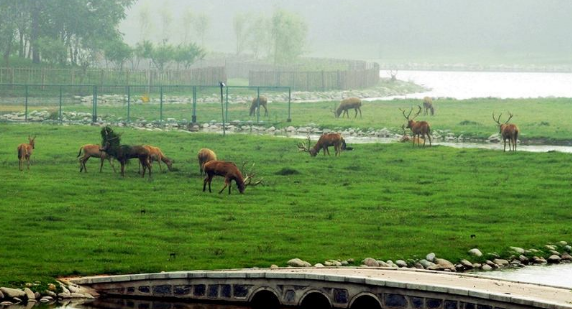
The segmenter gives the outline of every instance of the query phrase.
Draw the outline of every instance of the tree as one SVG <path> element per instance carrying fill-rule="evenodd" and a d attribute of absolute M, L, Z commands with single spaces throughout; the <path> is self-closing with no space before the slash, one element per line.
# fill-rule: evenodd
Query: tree
<path fill-rule="evenodd" d="M 37 46 L 41 52 L 41 60 L 47 62 L 51 64 L 62 64 L 66 62 L 67 49 L 64 43 L 59 40 L 48 37 L 42 37 L 37 40 Z"/>
<path fill-rule="evenodd" d="M 280 9 L 278 9 L 273 14 L 271 21 L 271 35 L 273 47 L 272 53 L 272 57 L 275 64 L 284 64 L 295 60 L 303 54 L 308 30 L 307 23 L 297 14 Z"/>
<path fill-rule="evenodd" d="M 209 17 L 205 14 L 204 13 L 200 13 L 195 16 L 195 19 L 193 19 L 193 28 L 198 37 L 200 38 L 201 46 L 205 47 L 204 41 L 206 34 L 208 31 L 210 27 L 210 21 Z"/>
<path fill-rule="evenodd" d="M 124 42 L 120 40 L 114 40 L 107 42 L 104 46 L 104 55 L 107 60 L 115 64 L 115 66 L 121 70 L 123 70 L 124 63 L 129 59 L 132 58 L 133 53 L 133 49 L 129 45 Z"/>
<path fill-rule="evenodd" d="M 270 37 L 270 20 L 263 15 L 253 17 L 253 21 L 254 22 L 250 23 L 248 31 L 249 35 L 248 45 L 250 49 L 257 58 L 261 56 L 264 51 L 267 54 L 269 54 L 269 50 L 272 50 L 271 46 Z"/>
<path fill-rule="evenodd" d="M 145 40 L 144 41 L 137 43 L 133 51 L 136 60 L 134 64 L 134 68 L 138 68 L 139 64 L 142 59 L 151 59 L 153 53 L 154 47 L 153 43 L 151 41 Z"/>
<path fill-rule="evenodd" d="M 245 47 L 248 38 L 248 34 L 247 30 L 248 22 L 250 18 L 249 14 L 239 13 L 234 15 L 233 24 L 234 31 L 236 39 L 236 53 L 237 55 L 241 54 Z"/>
<path fill-rule="evenodd" d="M 13 8 L 13 3 L 4 1 L 5 2 L 0 2 L 0 48 L 2 52 L 4 63 L 7 66 L 9 66 L 9 57 L 12 52 L 12 48 L 14 43 L 14 39 L 16 30 L 16 26 L 14 22 L 14 15 L 10 13 Z"/>
<path fill-rule="evenodd" d="M 161 40 L 165 42 L 169 40 L 170 35 L 170 31 L 172 20 L 172 14 L 169 6 L 167 5 L 162 5 L 160 12 L 162 29 L 161 38 Z"/>
<path fill-rule="evenodd" d="M 145 1 L 141 7 L 139 11 L 137 16 L 140 29 L 141 33 L 141 41 L 148 40 L 151 35 L 151 33 L 153 29 L 153 19 L 151 18 L 150 7 L 149 1 Z"/>
<path fill-rule="evenodd" d="M 185 69 L 189 69 L 192 64 L 197 60 L 203 59 L 205 55 L 205 51 L 195 43 L 190 43 L 188 44 L 182 44 L 176 47 L 174 54 L 175 55 L 174 59 L 177 64 L 177 69 L 179 69 L 179 63 L 183 65 Z"/>
<path fill-rule="evenodd" d="M 175 57 L 175 48 L 171 45 L 164 42 L 159 45 L 153 48 L 150 59 L 157 70 L 162 71 L 168 68 L 169 62 L 173 61 Z"/>
<path fill-rule="evenodd" d="M 182 40 L 183 44 L 187 44 L 189 42 L 189 38 L 191 30 L 193 26 L 193 20 L 194 16 L 191 10 L 190 9 L 186 9 L 184 13 L 183 12 L 181 22 L 182 36 Z"/>

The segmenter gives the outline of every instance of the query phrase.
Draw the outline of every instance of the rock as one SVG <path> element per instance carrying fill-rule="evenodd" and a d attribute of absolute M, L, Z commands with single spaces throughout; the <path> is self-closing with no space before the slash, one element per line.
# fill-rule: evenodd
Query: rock
<path fill-rule="evenodd" d="M 41 298 L 40 301 L 43 302 L 49 302 L 54 300 L 54 298 L 50 296 L 45 296 Z"/>
<path fill-rule="evenodd" d="M 431 262 L 424 259 L 420 260 L 419 263 L 426 269 L 427 269 L 431 266 L 435 265 L 435 264 Z"/>
<path fill-rule="evenodd" d="M 483 254 L 482 253 L 479 249 L 475 248 L 474 248 L 470 250 L 469 249 L 468 253 L 473 256 L 480 257 L 482 257 Z"/>
<path fill-rule="evenodd" d="M 270 269 L 274 270 L 275 269 L 279 269 L 279 267 L 277 265 L 273 264 L 270 266 Z"/>
<path fill-rule="evenodd" d="M 520 255 L 518 258 L 520 262 L 524 264 L 528 264 L 529 263 L 529 259 L 525 256 L 524 255 Z"/>
<path fill-rule="evenodd" d="M 4 299 L 4 296 L 2 292 L 0 290 L 0 300 Z"/>
<path fill-rule="evenodd" d="M 426 260 L 432 262 L 434 262 L 436 256 L 435 253 L 430 253 L 426 255 Z"/>
<path fill-rule="evenodd" d="M 560 241 L 557 243 L 561 246 L 566 246 L 567 244 L 567 242 L 565 241 Z"/>
<path fill-rule="evenodd" d="M 557 255 L 553 254 L 555 255 L 551 255 L 548 259 L 548 263 L 559 263 L 561 261 L 561 257 Z"/>
<path fill-rule="evenodd" d="M 344 266 L 348 266 L 349 264 L 350 263 L 346 260 L 345 260 L 341 262 L 341 265 Z"/>
<path fill-rule="evenodd" d="M 39 292 L 36 292 L 34 293 L 35 299 L 40 299 L 42 296 Z"/>
<path fill-rule="evenodd" d="M 550 252 L 552 255 L 556 255 L 560 256 L 560 252 L 559 252 L 555 250 L 550 250 Z"/>
<path fill-rule="evenodd" d="M 350 264 L 352 264 L 356 261 L 352 258 L 351 258 L 346 261 Z"/>
<path fill-rule="evenodd" d="M 372 258 L 367 258 L 362 261 L 362 264 L 371 267 L 379 267 L 380 265 L 378 261 Z"/>
<path fill-rule="evenodd" d="M 55 292 L 51 291 L 47 290 L 49 291 L 45 291 L 45 294 L 54 298 L 58 297 L 57 296 L 57 294 Z"/>
<path fill-rule="evenodd" d="M 22 301 L 23 300 L 18 297 L 13 297 L 12 300 L 16 303 L 21 303 Z"/>
<path fill-rule="evenodd" d="M 564 250 L 568 252 L 571 252 L 572 250 L 572 246 L 568 245 L 566 245 L 565 247 L 564 245 Z"/>
<path fill-rule="evenodd" d="M 290 260 L 286 263 L 290 266 L 295 267 L 311 267 L 311 264 L 298 258 L 295 258 Z"/>
<path fill-rule="evenodd" d="M 419 269 L 424 269 L 424 267 L 421 263 L 417 262 L 414 264 L 414 268 Z"/>
<path fill-rule="evenodd" d="M 380 267 L 392 267 L 391 265 L 386 263 L 387 262 L 381 261 L 377 261 Z"/>
<path fill-rule="evenodd" d="M 324 264 L 324 266 L 329 266 L 327 267 L 332 266 L 334 265 L 330 262 L 328 261 L 325 261 Z"/>
<path fill-rule="evenodd" d="M 4 302 L 0 302 L 0 305 L 5 306 L 10 306 L 15 304 L 9 301 L 2 301 Z"/>
<path fill-rule="evenodd" d="M 26 297 L 26 293 L 23 291 L 18 289 L 14 289 L 10 288 L 0 287 L 0 290 L 4 295 L 7 298 Z"/>
<path fill-rule="evenodd" d="M 517 247 L 510 247 L 511 250 L 519 254 L 524 254 L 525 250 L 523 248 Z"/>
<path fill-rule="evenodd" d="M 314 266 L 314 267 L 319 268 L 323 268 L 324 266 L 324 265 L 320 263 L 316 263 Z"/>
<path fill-rule="evenodd" d="M 509 261 L 508 261 L 504 259 L 494 259 L 493 262 L 494 263 L 499 266 L 504 267 L 509 265 Z"/>
<path fill-rule="evenodd" d="M 535 256 L 532 258 L 532 262 L 536 264 L 545 264 L 548 262 L 542 257 Z"/>
<path fill-rule="evenodd" d="M 467 269 L 471 269 L 473 268 L 473 264 L 469 261 L 465 259 L 463 259 L 460 261 L 461 265 Z"/>
<path fill-rule="evenodd" d="M 484 271 L 491 271 L 494 269 L 490 266 L 488 265 L 483 265 L 481 269 Z"/>
<path fill-rule="evenodd" d="M 566 253 L 564 253 L 563 255 L 562 253 L 561 260 L 566 261 L 570 261 L 572 260 L 572 256 L 570 254 Z"/>
<path fill-rule="evenodd" d="M 545 249 L 546 248 L 549 250 L 556 250 L 556 246 L 552 245 L 545 245 Z"/>
<path fill-rule="evenodd" d="M 399 267 L 406 267 L 408 266 L 406 262 L 402 260 L 398 260 L 394 263 Z"/>
<path fill-rule="evenodd" d="M 445 270 L 446 269 L 454 270 L 455 268 L 454 264 L 447 260 L 446 259 L 436 258 L 435 260 L 435 264 L 441 269 Z"/>
<path fill-rule="evenodd" d="M 36 300 L 36 298 L 34 292 L 29 289 L 30 288 L 26 288 L 25 287 L 24 292 L 28 301 L 31 301 L 35 302 Z"/>

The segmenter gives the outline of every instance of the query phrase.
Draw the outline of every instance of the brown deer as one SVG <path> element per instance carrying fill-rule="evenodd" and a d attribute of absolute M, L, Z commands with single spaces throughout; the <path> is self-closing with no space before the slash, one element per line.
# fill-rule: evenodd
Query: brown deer
<path fill-rule="evenodd" d="M 80 147 L 80 148 L 77 156 L 79 159 L 80 167 L 80 174 L 83 170 L 87 173 L 86 163 L 91 157 L 100 158 L 101 163 L 100 166 L 100 174 L 102 171 L 102 167 L 106 158 L 115 172 L 117 172 L 112 162 L 112 157 L 108 155 L 104 152 L 100 151 L 100 145 L 96 144 L 87 144 Z M 83 151 L 83 156 L 80 158 L 82 154 Z"/>
<path fill-rule="evenodd" d="M 302 143 L 298 144 L 299 151 L 309 152 L 312 157 L 315 157 L 321 148 L 325 157 L 327 151 L 327 154 L 330 155 L 329 150 L 329 146 L 334 146 L 335 152 L 335 156 L 339 156 L 342 150 L 346 148 L 346 143 L 341 134 L 337 133 L 326 133 L 321 135 L 319 139 L 315 145 L 310 149 L 310 139 L 308 136 L 308 144 L 306 145 Z"/>
<path fill-rule="evenodd" d="M 405 115 L 405 110 L 400 108 L 404 117 L 408 120 L 406 128 L 410 128 L 412 132 L 413 147 L 417 141 L 418 146 L 422 146 L 420 144 L 421 139 L 423 139 L 423 148 L 426 142 L 425 136 L 429 139 L 431 147 L 432 143 L 430 132 L 430 126 L 428 122 L 424 121 L 415 121 L 414 119 L 420 114 L 422 110 L 421 106 L 418 106 L 419 108 L 418 112 L 411 118 L 410 117 L 413 110 L 412 107 L 408 115 Z"/>
<path fill-rule="evenodd" d="M 352 98 L 347 98 L 342 100 L 335 113 L 336 118 L 339 118 L 341 114 L 342 115 L 342 119 L 346 114 L 349 119 L 349 109 L 353 109 L 355 110 L 355 114 L 354 118 L 357 118 L 358 111 L 359 111 L 360 117 L 361 119 L 362 115 L 361 109 L 362 103 L 361 99 L 354 97 L 350 97 Z"/>
<path fill-rule="evenodd" d="M 423 105 L 424 115 L 428 115 L 430 111 L 431 116 L 435 115 L 434 114 L 434 112 L 433 101 L 431 97 L 424 97 L 423 101 Z"/>
<path fill-rule="evenodd" d="M 29 171 L 30 167 L 30 158 L 34 148 L 35 150 L 35 140 L 36 136 L 34 134 L 34 137 L 32 137 L 28 136 L 28 139 L 29 143 L 27 144 L 23 143 L 19 145 L 18 145 L 17 149 L 19 162 L 19 170 L 22 171 L 23 169 L 24 159 L 27 163 L 27 168 Z"/>
<path fill-rule="evenodd" d="M 149 152 L 150 156 L 150 160 L 151 164 L 154 161 L 158 162 L 160 169 L 161 173 L 162 171 L 162 167 L 161 162 L 165 163 L 166 164 L 169 171 L 172 171 L 172 165 L 175 161 L 171 159 L 167 157 L 166 157 L 159 147 L 155 147 L 150 145 L 143 145 Z M 141 163 L 139 163 L 139 171 L 141 168 Z"/>
<path fill-rule="evenodd" d="M 124 176 L 125 166 L 128 163 L 129 159 L 135 158 L 139 159 L 140 164 L 143 166 L 143 170 L 142 177 L 144 177 L 147 169 L 149 170 L 149 178 L 151 178 L 152 168 L 150 154 L 148 149 L 141 145 L 137 145 L 133 146 L 120 144 L 120 135 L 116 133 L 108 126 L 101 129 L 102 143 L 103 146 L 100 150 L 115 158 L 121 165 L 121 175 Z"/>
<path fill-rule="evenodd" d="M 416 139 L 417 144 L 418 143 L 420 143 L 421 138 L 417 137 L 411 138 L 406 132 L 406 130 L 405 125 L 402 125 L 402 129 L 403 133 L 402 137 L 398 140 L 401 142 L 408 142 Z"/>
<path fill-rule="evenodd" d="M 253 99 L 250 107 L 250 111 L 249 116 L 253 116 L 258 106 L 259 105 L 265 109 L 265 116 L 268 116 L 267 103 L 267 98 L 264 96 L 259 96 L 261 97 L 255 98 Z M 258 103 L 258 98 L 259 98 L 259 102 Z"/>
<path fill-rule="evenodd" d="M 201 177 L 204 173 L 204 164 L 210 161 L 217 160 L 217 157 L 215 153 L 211 149 L 205 148 L 203 148 L 199 150 L 198 154 L 198 158 L 200 170 Z"/>
<path fill-rule="evenodd" d="M 255 186 L 261 183 L 263 181 L 261 180 L 253 184 L 252 185 L 252 180 L 255 174 L 251 174 L 244 177 L 238 168 L 235 164 L 231 162 L 227 162 L 223 161 L 214 160 L 204 163 L 204 169 L 206 176 L 204 180 L 203 187 L 203 192 L 205 192 L 207 183 L 208 183 L 209 192 L 211 192 L 211 184 L 213 176 L 221 176 L 225 178 L 225 185 L 219 192 L 220 195 L 228 185 L 229 190 L 229 194 L 231 194 L 231 183 L 234 179 L 240 193 L 243 194 L 246 187 L 250 185 Z"/>
<path fill-rule="evenodd" d="M 502 116 L 502 112 L 496 119 L 493 111 L 492 117 L 494 121 L 499 125 L 499 132 L 503 138 L 504 144 L 504 150 L 506 153 L 506 141 L 509 140 L 509 151 L 513 150 L 516 151 L 517 141 L 519 133 L 519 129 L 517 125 L 508 123 L 513 116 L 514 115 L 509 112 L 509 117 L 505 123 L 501 124 L 500 121 L 500 117 Z"/>

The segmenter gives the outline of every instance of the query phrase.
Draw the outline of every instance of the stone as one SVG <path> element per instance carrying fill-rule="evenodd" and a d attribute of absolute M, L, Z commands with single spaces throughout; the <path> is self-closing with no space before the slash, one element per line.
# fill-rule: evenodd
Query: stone
<path fill-rule="evenodd" d="M 561 246 L 566 246 L 567 244 L 567 242 L 565 241 L 560 241 L 557 243 Z"/>
<path fill-rule="evenodd" d="M 414 264 L 414 268 L 419 269 L 424 269 L 424 267 L 421 263 L 417 262 Z"/>
<path fill-rule="evenodd" d="M 566 245 L 565 247 L 564 245 L 564 250 L 568 252 L 571 252 L 572 250 L 572 246 L 568 245 Z"/>
<path fill-rule="evenodd" d="M 508 261 L 504 259 L 494 259 L 493 262 L 494 263 L 502 267 L 508 266 L 509 265 L 509 261 Z"/>
<path fill-rule="evenodd" d="M 555 250 L 550 250 L 550 252 L 552 255 L 556 255 L 560 256 L 560 252 L 559 252 Z"/>
<path fill-rule="evenodd" d="M 434 262 L 436 256 L 435 253 L 430 253 L 426 255 L 426 260 L 432 262 Z"/>
<path fill-rule="evenodd" d="M 480 257 L 482 257 L 483 254 L 482 253 L 479 249 L 475 248 L 474 248 L 470 250 L 469 249 L 468 253 L 473 256 Z"/>
<path fill-rule="evenodd" d="M 435 264 L 440 268 L 438 269 L 446 270 L 444 269 L 454 270 L 455 268 L 454 264 L 447 260 L 445 259 L 437 258 L 435 260 Z"/>
<path fill-rule="evenodd" d="M 319 268 L 323 268 L 324 266 L 324 265 L 320 263 L 316 263 L 314 266 L 314 267 Z"/>
<path fill-rule="evenodd" d="M 378 262 L 380 267 L 390 267 L 392 266 L 383 261 L 376 261 Z"/>
<path fill-rule="evenodd" d="M 561 261 L 561 257 L 557 255 L 553 254 L 555 255 L 551 255 L 548 259 L 548 263 L 559 263 Z"/>
<path fill-rule="evenodd" d="M 561 259 L 565 261 L 570 261 L 572 260 L 572 256 L 570 254 L 566 253 L 564 253 L 563 255 L 562 253 Z"/>
<path fill-rule="evenodd" d="M 367 258 L 362 261 L 362 264 L 371 267 L 379 267 L 380 265 L 378 261 L 372 258 Z"/>
<path fill-rule="evenodd" d="M 481 269 L 484 271 L 491 271 L 494 269 L 490 266 L 488 265 L 483 265 Z"/>
<path fill-rule="evenodd" d="M 8 298 L 25 297 L 26 295 L 27 294 L 23 291 L 18 289 L 14 289 L 10 288 L 0 287 L 0 291 L 4 294 L 4 296 Z"/>
<path fill-rule="evenodd" d="M 556 250 L 556 246 L 552 245 L 545 245 L 545 248 L 549 250 Z"/>
<path fill-rule="evenodd" d="M 520 255 L 518 258 L 520 262 L 524 264 L 528 264 L 529 262 L 529 261 L 528 257 L 524 256 L 525 255 Z"/>
<path fill-rule="evenodd" d="M 9 301 L 2 301 L 4 302 L 0 302 L 0 305 L 5 306 L 10 306 L 15 304 Z"/>
<path fill-rule="evenodd" d="M 548 262 L 542 257 L 534 256 L 532 259 L 533 263 L 538 264 L 545 264 Z"/>
<path fill-rule="evenodd" d="M 524 254 L 525 250 L 523 248 L 517 247 L 510 247 L 511 250 L 519 254 Z"/>
<path fill-rule="evenodd" d="M 295 258 L 290 260 L 286 263 L 290 266 L 295 267 L 311 267 L 311 264 L 298 258 Z"/>
<path fill-rule="evenodd" d="M 4 299 L 4 296 L 2 292 L 0 290 L 0 300 Z"/>
<path fill-rule="evenodd" d="M 270 269 L 279 269 L 279 267 L 277 265 L 273 264 L 270 266 Z"/>
<path fill-rule="evenodd" d="M 398 260 L 394 263 L 399 267 L 406 267 L 408 266 L 406 262 L 402 260 Z"/>
<path fill-rule="evenodd" d="M 45 291 L 45 294 L 54 298 L 58 297 L 57 296 L 57 295 L 55 292 L 51 291 Z"/>
<path fill-rule="evenodd" d="M 30 288 L 26 288 L 25 287 L 24 292 L 28 301 L 32 301 L 35 302 L 36 300 L 34 292 L 29 289 Z"/>
<path fill-rule="evenodd" d="M 435 265 L 435 264 L 431 262 L 424 259 L 423 259 L 418 262 L 426 269 L 428 269 L 430 266 Z"/>
<path fill-rule="evenodd" d="M 473 268 L 473 264 L 469 261 L 465 259 L 463 259 L 460 261 L 461 265 L 467 269 L 471 269 Z"/>

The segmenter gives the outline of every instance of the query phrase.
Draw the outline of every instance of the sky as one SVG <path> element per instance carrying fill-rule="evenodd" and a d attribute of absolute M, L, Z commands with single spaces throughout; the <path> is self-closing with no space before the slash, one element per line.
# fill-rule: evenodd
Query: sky
<path fill-rule="evenodd" d="M 173 18 L 169 28 L 169 42 L 178 43 L 182 36 L 181 17 L 185 11 L 209 15 L 211 27 L 205 38 L 205 47 L 212 52 L 234 52 L 236 43 L 233 30 L 234 14 L 248 12 L 270 16 L 275 9 L 279 8 L 298 13 L 307 21 L 309 31 L 306 55 L 314 56 L 361 59 L 399 59 L 403 61 L 438 61 L 490 62 L 510 60 L 524 62 L 528 61 L 549 63 L 572 62 L 572 1 L 566 0 L 349 0 L 169 0 L 157 1 L 140 0 L 129 9 L 127 19 L 120 25 L 120 31 L 124 33 L 128 43 L 133 44 L 143 37 L 139 24 L 141 8 L 149 6 L 153 28 L 147 35 L 160 41 L 161 17 L 165 12 Z"/>

